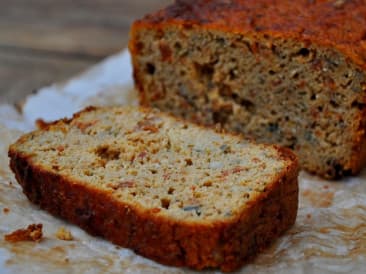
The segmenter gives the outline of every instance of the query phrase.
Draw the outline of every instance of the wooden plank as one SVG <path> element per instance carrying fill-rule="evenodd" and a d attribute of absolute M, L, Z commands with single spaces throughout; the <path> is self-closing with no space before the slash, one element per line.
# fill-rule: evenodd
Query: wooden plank
<path fill-rule="evenodd" d="M 117 51 L 126 46 L 128 39 L 128 31 L 133 20 L 152 10 L 156 9 L 171 2 L 166 0 L 139 0 L 129 1 L 111 0 L 75 1 L 68 0 L 58 1 L 36 0 L 2 0 L 0 11 L 0 46 L 12 47 L 12 46 L 67 53 L 81 53 L 101 58 Z"/>
<path fill-rule="evenodd" d="M 22 101 L 25 97 L 27 95 L 42 87 L 49 85 L 55 82 L 63 81 L 73 76 L 92 65 L 95 61 L 75 59 L 74 58 L 68 59 L 63 57 L 59 58 L 39 55 L 19 52 L 12 52 L 12 53 L 0 51 L 0 103 L 13 103 Z"/>
<path fill-rule="evenodd" d="M 23 99 L 29 93 L 46 85 L 68 79 L 108 55 L 115 53 L 127 45 L 129 28 L 134 19 L 138 18 L 149 12 L 169 4 L 172 0 L 73 0 L 52 1 L 46 0 L 1 0 L 0 9 L 0 102 L 6 102 L 13 103 Z"/>
<path fill-rule="evenodd" d="M 18 48 L 25 48 L 39 50 L 43 50 L 47 52 L 64 53 L 84 55 L 89 55 L 93 57 L 101 58 L 118 51 L 127 46 L 128 38 L 128 26 L 122 26 L 118 29 L 100 28 L 89 26 L 80 26 L 76 25 L 65 27 L 51 26 L 44 24 L 34 25 L 36 24 L 28 25 L 26 28 L 18 23 L 0 23 L 0 48 L 3 47 L 9 48 L 13 47 Z"/>

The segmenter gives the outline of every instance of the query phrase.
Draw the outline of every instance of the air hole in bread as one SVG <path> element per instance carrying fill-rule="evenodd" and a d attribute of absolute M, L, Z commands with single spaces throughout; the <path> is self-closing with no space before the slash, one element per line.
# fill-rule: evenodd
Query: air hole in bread
<path fill-rule="evenodd" d="M 338 108 L 339 106 L 339 105 L 336 101 L 332 100 L 329 101 L 331 102 L 329 102 L 332 107 L 334 108 Z"/>
<path fill-rule="evenodd" d="M 161 200 L 161 206 L 162 208 L 169 209 L 170 205 L 170 199 L 164 198 L 162 199 Z"/>
<path fill-rule="evenodd" d="M 154 75 L 156 69 L 155 65 L 151 63 L 147 63 L 146 66 L 146 72 L 151 75 Z"/>
<path fill-rule="evenodd" d="M 302 48 L 296 53 L 295 58 L 295 59 L 301 63 L 306 63 L 312 61 L 314 59 L 315 55 L 314 51 L 311 50 L 307 48 Z"/>
<path fill-rule="evenodd" d="M 175 43 L 174 44 L 174 48 L 176 51 L 180 51 L 183 47 L 182 47 L 181 43 L 177 42 Z"/>
<path fill-rule="evenodd" d="M 186 166 L 192 166 L 193 164 L 193 163 L 192 159 L 188 158 L 186 159 L 185 160 Z"/>
<path fill-rule="evenodd" d="M 229 73 L 230 79 L 230 80 L 234 80 L 237 79 L 238 75 L 237 69 L 231 69 Z"/>
<path fill-rule="evenodd" d="M 213 78 L 214 70 L 213 65 L 211 64 L 204 64 L 194 63 L 195 70 L 198 77 L 208 80 L 210 80 Z"/>
<path fill-rule="evenodd" d="M 175 189 L 172 187 L 169 188 L 167 193 L 170 195 L 174 194 Z"/>
<path fill-rule="evenodd" d="M 119 159 L 120 151 L 111 147 L 107 145 L 100 145 L 95 151 L 96 155 L 100 157 L 102 159 L 108 161 L 117 160 Z"/>
<path fill-rule="evenodd" d="M 353 109 L 354 108 L 358 108 L 359 110 L 363 110 L 365 107 L 365 103 L 360 102 L 356 101 L 353 101 L 351 105 Z"/>
<path fill-rule="evenodd" d="M 253 102 L 247 99 L 241 98 L 236 94 L 234 92 L 232 95 L 232 98 L 235 102 L 243 107 L 249 112 L 253 113 L 255 110 L 255 106 Z"/>
<path fill-rule="evenodd" d="M 301 55 L 303 57 L 308 57 L 310 53 L 309 49 L 305 48 L 301 48 L 298 53 L 298 55 Z"/>

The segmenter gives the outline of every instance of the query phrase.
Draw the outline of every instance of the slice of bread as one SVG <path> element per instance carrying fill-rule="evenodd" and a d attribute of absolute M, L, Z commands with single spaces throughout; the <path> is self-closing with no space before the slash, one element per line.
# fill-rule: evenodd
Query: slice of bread
<path fill-rule="evenodd" d="M 141 105 L 155 107 L 203 124 L 219 124 L 227 130 L 242 133 L 253 138 L 258 142 L 274 143 L 291 148 L 297 153 L 302 168 L 326 178 L 337 178 L 358 173 L 366 161 L 366 1 L 252 0 L 234 0 L 230 1 L 210 0 L 177 1 L 167 8 L 135 22 L 132 28 L 130 46 L 133 61 L 136 86 L 139 90 Z"/>
<path fill-rule="evenodd" d="M 168 265 L 185 266 L 197 269 L 213 267 L 228 271 L 234 270 L 274 240 L 295 222 L 298 204 L 298 166 L 296 157 L 288 150 L 274 146 L 258 145 L 237 136 L 220 133 L 185 122 L 155 110 L 131 107 L 89 108 L 77 114 L 71 120 L 60 120 L 23 136 L 9 148 L 10 165 L 28 198 L 45 210 L 78 225 L 93 235 L 101 236 L 119 245 L 130 248 L 139 254 Z"/>

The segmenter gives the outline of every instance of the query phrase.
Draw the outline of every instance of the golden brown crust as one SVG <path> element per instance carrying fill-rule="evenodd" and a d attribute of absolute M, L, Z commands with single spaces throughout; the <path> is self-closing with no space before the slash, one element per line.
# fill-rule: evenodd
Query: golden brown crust
<path fill-rule="evenodd" d="M 156 215 L 152 210 L 148 211 L 136 206 L 127 205 L 113 199 L 109 192 L 91 188 L 84 185 L 80 182 L 73 181 L 32 164 L 31 159 L 16 152 L 14 145 L 9 149 L 10 166 L 28 198 L 42 208 L 79 226 L 94 235 L 102 236 L 115 243 L 132 249 L 137 253 L 165 264 L 177 266 L 186 266 L 197 269 L 212 267 L 217 267 L 224 271 L 231 271 L 237 269 L 259 251 L 267 246 L 294 224 L 296 218 L 298 201 L 298 164 L 292 153 L 279 148 L 282 157 L 288 161 L 289 165 L 265 191 L 249 204 L 245 211 L 241 215 L 226 221 L 204 224 L 175 221 L 160 215 Z"/>
<path fill-rule="evenodd" d="M 334 48 L 342 52 L 354 62 L 366 69 L 366 0 L 317 0 L 313 1 L 307 0 L 292 1 L 288 0 L 235 0 L 229 1 L 207 0 L 179 0 L 170 6 L 154 14 L 148 15 L 143 19 L 136 22 L 132 29 L 132 33 L 141 26 L 145 27 L 158 28 L 173 25 L 183 28 L 192 28 L 196 27 L 242 34 L 251 33 L 283 38 L 291 38 L 307 43 L 311 42 L 327 47 Z M 137 49 L 131 44 L 133 51 Z"/>
<path fill-rule="evenodd" d="M 64 118 L 59 120 L 51 121 L 49 122 L 42 119 L 37 119 L 35 123 L 37 128 L 38 129 L 42 130 L 46 130 L 53 126 L 57 125 L 61 123 L 65 123 L 66 124 L 70 123 L 73 119 L 79 117 L 82 113 L 94 111 L 98 108 L 94 106 L 88 106 L 80 111 L 73 114 L 73 117 L 69 119 L 68 118 Z"/>

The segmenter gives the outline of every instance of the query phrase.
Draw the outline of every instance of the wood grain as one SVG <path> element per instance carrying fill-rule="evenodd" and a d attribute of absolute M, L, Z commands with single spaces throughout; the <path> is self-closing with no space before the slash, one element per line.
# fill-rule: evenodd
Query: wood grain
<path fill-rule="evenodd" d="M 173 2 L 169 0 L 64 0 L 60 1 L 38 0 L 1 0 L 0 7 L 0 103 L 5 102 L 13 103 L 23 99 L 29 93 L 51 83 L 65 80 L 99 61 L 103 58 L 126 47 L 128 39 L 128 34 L 131 22 L 147 13 Z"/>

